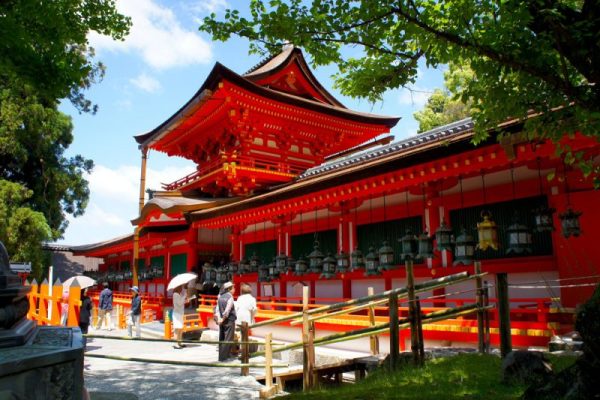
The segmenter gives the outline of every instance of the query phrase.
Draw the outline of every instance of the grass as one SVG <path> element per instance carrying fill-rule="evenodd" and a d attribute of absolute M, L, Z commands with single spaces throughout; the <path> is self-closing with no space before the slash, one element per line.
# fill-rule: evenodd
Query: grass
<path fill-rule="evenodd" d="M 416 368 L 408 365 L 398 371 L 390 372 L 383 369 L 377 371 L 358 383 L 304 393 L 295 393 L 285 397 L 291 400 L 309 399 L 314 400 L 346 400 L 431 399 L 439 400 L 456 399 L 518 399 L 527 386 L 522 385 L 507 385 L 502 382 L 501 360 L 498 356 L 475 354 L 461 354 L 461 355 L 428 361 L 423 368 Z M 553 357 L 551 360 L 555 373 L 574 363 L 575 358 L 566 357 Z"/>

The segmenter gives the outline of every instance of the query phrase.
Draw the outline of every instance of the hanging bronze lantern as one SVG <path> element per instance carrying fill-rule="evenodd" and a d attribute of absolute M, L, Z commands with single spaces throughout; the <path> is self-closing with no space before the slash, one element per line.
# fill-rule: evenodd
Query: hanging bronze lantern
<path fill-rule="evenodd" d="M 358 270 L 359 269 L 364 268 L 365 264 L 364 256 L 363 255 L 362 251 L 359 250 L 361 249 L 356 248 L 351 254 L 351 266 L 350 271 Z"/>
<path fill-rule="evenodd" d="M 557 211 L 553 208 L 549 208 L 543 205 L 533 210 L 535 227 L 534 228 L 536 232 L 547 232 L 556 230 L 553 224 L 553 214 Z"/>
<path fill-rule="evenodd" d="M 570 236 L 577 237 L 579 236 L 581 232 L 579 218 L 583 213 L 580 211 L 573 211 L 571 207 L 568 207 L 567 211 L 564 213 L 558 215 L 561 221 L 562 230 L 562 234 L 565 238 L 569 238 Z"/>
<path fill-rule="evenodd" d="M 374 247 L 369 247 L 369 252 L 366 256 L 365 269 L 365 276 L 379 275 L 379 258 L 375 251 Z"/>
<path fill-rule="evenodd" d="M 445 220 L 442 220 L 441 224 L 437 229 L 435 233 L 436 245 L 437 250 L 441 251 L 445 250 L 452 251 L 453 247 L 453 232 L 451 228 L 446 224 Z"/>
<path fill-rule="evenodd" d="M 268 264 L 269 281 L 271 281 L 275 280 L 279 278 L 279 271 L 277 267 L 277 262 L 276 257 L 273 257 L 272 262 Z"/>
<path fill-rule="evenodd" d="M 287 270 L 287 260 L 288 258 L 285 254 L 281 253 L 275 259 L 276 265 L 277 271 L 278 269 L 279 274 L 284 274 Z"/>
<path fill-rule="evenodd" d="M 296 261 L 295 266 L 295 270 L 294 275 L 298 276 L 306 274 L 308 269 L 306 260 L 303 256 L 299 256 L 301 257 Z"/>
<path fill-rule="evenodd" d="M 228 274 L 225 265 L 220 265 L 216 270 L 216 276 L 215 283 L 220 287 L 226 282 L 228 281 Z"/>
<path fill-rule="evenodd" d="M 454 260 L 453 265 L 455 266 L 461 264 L 466 265 L 470 265 L 473 263 L 473 259 L 475 250 L 475 242 L 473 237 L 467 233 L 467 231 L 463 228 L 460 235 L 456 239 L 454 251 Z"/>
<path fill-rule="evenodd" d="M 208 261 L 206 262 L 205 262 L 203 266 L 204 278 L 204 284 L 214 285 L 216 282 L 216 271 L 212 263 Z"/>
<path fill-rule="evenodd" d="M 418 243 L 417 239 L 410 229 L 407 229 L 405 235 L 398 240 L 401 242 L 401 256 L 402 260 L 413 259 L 417 257 L 418 251 Z"/>
<path fill-rule="evenodd" d="M 330 254 L 329 254 L 324 258 L 322 262 L 322 269 L 323 271 L 319 278 L 323 278 L 328 279 L 335 278 L 336 274 L 335 269 L 336 271 L 336 259 Z"/>
<path fill-rule="evenodd" d="M 296 261 L 290 256 L 288 256 L 286 260 L 286 268 L 285 273 L 288 274 L 289 272 L 293 272 L 295 267 Z"/>
<path fill-rule="evenodd" d="M 519 222 L 518 214 L 515 213 L 512 224 L 507 228 L 508 238 L 508 246 L 506 254 L 521 254 L 525 253 L 532 254 L 532 235 L 529 228 Z"/>
<path fill-rule="evenodd" d="M 247 258 L 243 258 L 241 261 L 240 259 L 239 268 L 238 270 L 240 274 L 243 274 L 251 272 L 250 266 L 249 262 Z"/>
<path fill-rule="evenodd" d="M 487 210 L 483 210 L 480 215 L 484 220 L 478 223 L 477 222 L 478 240 L 477 248 L 483 251 L 487 250 L 489 248 L 496 250 L 498 250 L 498 246 L 497 227 L 496 223 L 493 221 L 491 212 Z"/>
<path fill-rule="evenodd" d="M 249 265 L 250 267 L 250 272 L 257 272 L 259 268 L 260 260 L 260 259 L 256 253 L 255 251 L 250 259 Z"/>
<path fill-rule="evenodd" d="M 266 263 L 261 263 L 258 267 L 258 281 L 261 282 L 268 282 L 269 280 L 269 267 Z"/>
<path fill-rule="evenodd" d="M 378 266 L 379 271 L 388 270 L 394 269 L 394 253 L 393 249 L 385 239 L 378 251 L 379 259 L 379 268 Z"/>
<path fill-rule="evenodd" d="M 342 250 L 341 252 L 336 255 L 336 272 L 341 273 L 346 273 L 348 270 L 350 263 L 350 259 L 349 255 Z"/>
<path fill-rule="evenodd" d="M 418 236 L 418 253 L 416 257 L 419 259 L 429 259 L 434 257 L 433 250 L 433 237 L 430 237 L 425 230 L 421 235 Z"/>
<path fill-rule="evenodd" d="M 313 247 L 314 250 L 308 255 L 309 263 L 309 272 L 314 273 L 322 273 L 322 264 L 324 256 L 320 250 L 320 246 L 319 242 L 315 239 Z"/>

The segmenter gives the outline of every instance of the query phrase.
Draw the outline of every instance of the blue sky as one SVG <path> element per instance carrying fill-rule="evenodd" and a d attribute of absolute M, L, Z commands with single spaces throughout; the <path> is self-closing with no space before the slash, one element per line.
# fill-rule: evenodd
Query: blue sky
<path fill-rule="evenodd" d="M 89 36 L 90 43 L 96 50 L 96 57 L 107 66 L 105 79 L 87 92 L 88 98 L 100 106 L 97 115 L 79 114 L 69 103 L 62 103 L 61 110 L 73 117 L 75 141 L 68 150 L 67 155 L 80 154 L 95 161 L 95 169 L 87 178 L 90 184 L 91 196 L 84 216 L 69 219 L 69 226 L 61 243 L 71 245 L 95 243 L 134 232 L 130 221 L 137 216 L 141 155 L 133 136 L 150 131 L 178 110 L 199 88 L 217 61 L 239 73 L 245 72 L 261 60 L 257 55 L 248 55 L 248 41 L 241 39 L 232 39 L 226 43 L 212 42 L 209 36 L 197 31 L 202 18 L 212 12 L 222 15 L 224 10 L 243 3 L 223 0 L 168 1 L 150 0 L 116 0 L 119 11 L 132 17 L 131 33 L 124 42 L 115 42 L 95 34 Z M 346 98 L 333 89 L 331 75 L 337 71 L 334 65 L 313 70 L 320 83 L 349 108 L 365 112 L 403 117 L 392 132 L 396 140 L 416 134 L 417 124 L 411 115 L 422 108 L 432 90 L 444 85 L 441 71 L 421 67 L 416 82 L 409 89 L 389 90 L 381 103 L 371 104 L 365 100 Z M 160 189 L 160 183 L 169 183 L 193 171 L 195 167 L 186 160 L 151 151 L 148 159 L 147 188 Z"/>

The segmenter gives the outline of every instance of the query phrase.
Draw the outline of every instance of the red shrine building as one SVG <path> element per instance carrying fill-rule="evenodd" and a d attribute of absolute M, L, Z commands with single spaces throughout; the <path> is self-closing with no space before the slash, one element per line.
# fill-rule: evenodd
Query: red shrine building
<path fill-rule="evenodd" d="M 133 222 L 137 233 L 109 241 L 73 248 L 75 254 L 103 258 L 98 278 L 108 280 L 115 289 L 126 291 L 132 283 L 132 262 L 137 262 L 141 292 L 167 296 L 166 285 L 173 276 L 189 270 L 198 273 L 206 291 L 227 280 L 250 283 L 259 298 L 297 299 L 307 285 L 314 302 L 363 297 L 371 286 L 375 293 L 406 285 L 405 259 L 414 259 L 416 283 L 462 271 L 473 272 L 473 261 L 479 261 L 491 284 L 496 273 L 507 273 L 514 308 L 542 299 L 560 307 L 574 307 L 589 298 L 600 275 L 600 252 L 594 251 L 596 230 L 600 225 L 600 193 L 579 172 L 563 162 L 550 142 L 530 142 L 521 133 L 522 121 L 506 121 L 500 141 L 497 132 L 490 132 L 489 139 L 475 147 L 471 142 L 474 132 L 469 118 L 397 142 L 388 134 L 400 118 L 369 114 L 348 109 L 323 88 L 309 69 L 300 50 L 291 46 L 241 75 L 217 63 L 197 93 L 167 120 L 148 133 L 135 137 L 142 154 L 141 191 L 143 202 L 146 153 L 151 150 L 192 160 L 197 166 L 194 172 L 150 193 Z M 563 139 L 574 151 L 582 151 L 587 158 L 600 163 L 600 142 L 576 133 Z M 434 289 L 435 304 L 444 304 L 444 296 L 473 299 L 474 293 L 454 288 L 456 294 Z"/>

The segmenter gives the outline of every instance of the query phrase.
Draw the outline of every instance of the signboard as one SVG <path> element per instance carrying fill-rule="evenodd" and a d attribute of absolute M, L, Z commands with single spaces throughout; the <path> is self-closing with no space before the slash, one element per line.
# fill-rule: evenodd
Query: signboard
<path fill-rule="evenodd" d="M 18 273 L 31 273 L 31 262 L 11 262 L 10 264 L 10 268 L 13 272 Z"/>

